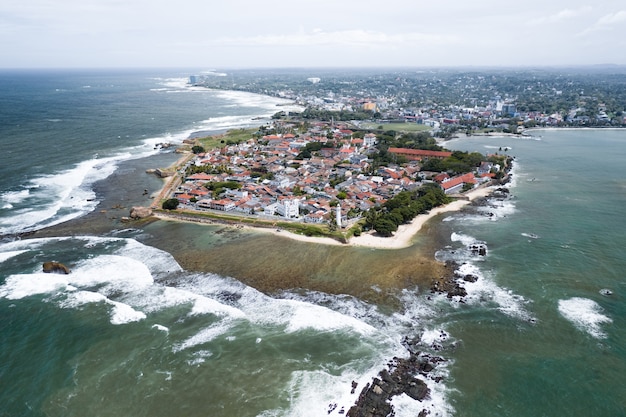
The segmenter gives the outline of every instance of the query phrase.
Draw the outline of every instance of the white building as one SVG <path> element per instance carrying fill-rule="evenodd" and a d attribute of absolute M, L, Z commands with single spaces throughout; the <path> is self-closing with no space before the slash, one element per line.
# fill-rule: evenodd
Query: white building
<path fill-rule="evenodd" d="M 286 199 L 279 202 L 276 206 L 276 212 L 280 215 L 286 218 L 295 218 L 299 217 L 299 199 Z"/>
<path fill-rule="evenodd" d="M 363 140 L 363 146 L 367 148 L 368 147 L 372 147 L 376 145 L 377 143 L 377 139 L 376 135 L 372 133 L 369 133 L 364 135 Z"/>

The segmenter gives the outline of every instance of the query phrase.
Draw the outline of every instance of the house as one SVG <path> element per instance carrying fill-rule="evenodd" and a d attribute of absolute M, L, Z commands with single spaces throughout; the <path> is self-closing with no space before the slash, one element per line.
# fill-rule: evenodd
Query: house
<path fill-rule="evenodd" d="M 440 185 L 443 190 L 445 194 L 452 194 L 460 192 L 463 188 L 465 184 L 472 184 L 473 188 L 477 182 L 477 181 L 473 173 L 469 173 L 444 180 Z"/>
<path fill-rule="evenodd" d="M 276 205 L 276 212 L 286 218 L 295 218 L 299 217 L 299 199 L 285 199 L 281 201 Z"/>
<path fill-rule="evenodd" d="M 209 207 L 215 210 L 226 211 L 230 211 L 234 209 L 236 207 L 235 202 L 229 199 L 223 199 L 219 200 L 212 200 Z"/>
<path fill-rule="evenodd" d="M 305 223 L 309 223 L 320 224 L 324 222 L 325 212 L 320 210 L 314 213 L 310 213 L 304 216 L 304 221 Z"/>
<path fill-rule="evenodd" d="M 375 134 L 371 133 L 368 133 L 364 135 L 363 142 L 363 146 L 366 147 L 372 147 L 376 145 L 377 143 L 377 138 Z"/>

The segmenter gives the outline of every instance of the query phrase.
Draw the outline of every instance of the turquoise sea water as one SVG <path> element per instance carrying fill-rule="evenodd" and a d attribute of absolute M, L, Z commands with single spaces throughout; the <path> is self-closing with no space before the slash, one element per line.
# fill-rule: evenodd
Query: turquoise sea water
<path fill-rule="evenodd" d="M 532 132 L 536 139 L 483 138 L 456 140 L 448 145 L 462 149 L 493 152 L 509 147 L 508 153 L 516 157 L 512 198 L 504 203 L 483 210 L 496 214 L 494 221 L 469 215 L 454 215 L 442 223 L 441 232 L 460 239 L 486 241 L 490 251 L 486 259 L 474 263 L 486 280 L 500 288 L 483 288 L 479 281 L 472 301 L 461 307 L 448 318 L 446 328 L 461 342 L 451 374 L 458 392 L 452 395 L 453 402 L 463 415 L 569 415 L 623 415 L 626 409 L 626 387 L 620 381 L 626 370 L 626 313 L 624 299 L 626 295 L 626 227 L 623 218 L 626 196 L 626 132 L 617 130 L 553 130 Z M 601 295 L 601 289 L 609 289 L 613 295 Z"/>
<path fill-rule="evenodd" d="M 486 206 L 432 219 L 445 243 L 436 257 L 459 261 L 461 272 L 479 275 L 477 283 L 465 283 L 469 295 L 462 300 L 430 295 L 426 289 L 412 288 L 396 293 L 402 307 L 394 312 L 346 295 L 333 295 L 298 289 L 271 298 L 231 277 L 185 271 L 168 252 L 149 246 L 145 230 L 120 228 L 99 236 L 69 233 L 61 237 L 21 239 L 5 236 L 0 245 L 0 416 L 17 416 L 206 416 L 337 416 L 354 402 L 359 391 L 394 356 L 407 356 L 402 337 L 422 334 L 422 349 L 446 358 L 429 377 L 430 400 L 420 403 L 403 396 L 393 400 L 396 416 L 416 416 L 423 408 L 438 416 L 615 416 L 625 414 L 626 389 L 621 381 L 626 370 L 625 228 L 622 216 L 626 195 L 626 131 L 604 130 L 533 131 L 533 138 L 463 138 L 446 143 L 449 148 L 508 153 L 517 157 L 508 199 L 490 199 Z M 184 86 L 185 73 L 1 73 L 1 144 L 1 154 L 0 225 L 3 235 L 31 230 L 79 216 L 97 207 L 101 178 L 114 178 L 119 166 L 131 170 L 133 158 L 155 158 L 154 142 L 181 140 L 192 131 L 254 124 L 254 118 L 274 114 L 276 101 L 258 96 L 190 90 Z M 59 260 L 72 267 L 71 275 L 41 274 L 42 261 Z M 488 245 L 487 257 L 474 256 L 465 248 L 477 240 Z M 47 149 L 22 159 L 23 149 L 42 149 Z M 355 394 L 351 393 L 352 380 L 359 384 Z"/>

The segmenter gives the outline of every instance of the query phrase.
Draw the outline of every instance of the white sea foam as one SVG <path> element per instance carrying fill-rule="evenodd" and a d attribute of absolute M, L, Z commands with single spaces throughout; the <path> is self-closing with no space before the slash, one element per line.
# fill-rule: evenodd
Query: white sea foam
<path fill-rule="evenodd" d="M 98 303 L 104 303 L 112 306 L 110 313 L 110 320 L 111 324 L 118 325 L 124 324 L 145 319 L 146 317 L 145 313 L 137 311 L 130 306 L 126 304 L 108 299 L 107 297 L 99 293 L 90 291 L 77 291 L 68 293 L 65 299 L 59 303 L 60 307 L 65 308 L 77 308 L 87 304 Z"/>
<path fill-rule="evenodd" d="M 10 234 L 57 224 L 78 217 L 94 209 L 97 204 L 94 191 L 90 187 L 96 182 L 106 178 L 114 172 L 118 161 L 127 158 L 127 154 L 116 157 L 84 161 L 72 168 L 52 175 L 35 178 L 25 185 L 26 189 L 17 192 L 10 198 L 14 198 L 14 211 L 11 216 L 4 217 L 0 226 L 0 233 Z M 23 200 L 29 201 L 26 206 Z"/>
<path fill-rule="evenodd" d="M 167 333 L 169 332 L 169 328 L 165 326 L 157 324 L 153 324 L 152 327 L 153 328 L 163 332 Z"/>
<path fill-rule="evenodd" d="M 450 245 L 441 250 L 437 251 L 435 255 L 436 259 L 443 262 L 452 261 L 460 264 L 471 261 L 475 262 L 480 261 L 484 261 L 485 257 L 479 254 L 476 249 L 478 247 L 487 247 L 485 242 L 479 240 L 474 237 L 462 233 L 454 232 L 451 235 L 451 243 L 458 243 L 461 245 Z"/>
<path fill-rule="evenodd" d="M 426 410 L 428 416 L 439 417 L 446 417 L 454 415 L 454 409 L 447 399 L 448 393 L 444 385 L 431 382 L 428 386 L 430 390 L 429 396 L 421 402 L 416 401 L 405 394 L 394 397 L 391 402 L 396 416 L 418 416 L 422 410 Z"/>
<path fill-rule="evenodd" d="M 312 329 L 320 331 L 328 331 L 342 329 L 349 329 L 360 334 L 371 334 L 375 329 L 368 324 L 353 317 L 345 315 L 324 307 L 297 300 L 283 299 L 274 299 L 266 296 L 256 290 L 246 289 L 240 301 L 244 304 L 243 309 L 253 322 L 260 324 L 285 325 L 285 331 L 291 333 L 307 329 Z"/>
<path fill-rule="evenodd" d="M 237 317 L 241 318 L 245 317 L 245 313 L 238 309 L 224 304 L 210 298 L 196 295 L 193 296 L 194 303 L 190 315 L 195 315 L 214 314 L 223 317 Z"/>
<path fill-rule="evenodd" d="M 282 110 L 285 111 L 303 111 L 302 106 L 295 105 L 291 100 L 272 97 L 253 93 L 225 90 L 221 90 L 217 93 L 219 97 L 233 102 L 238 105 L 244 107 L 252 107 L 263 108 L 271 111 L 270 115 Z"/>
<path fill-rule="evenodd" d="M 107 252 L 87 259 L 66 259 L 73 266 L 71 275 L 37 274 L 37 279 L 22 275 L 10 277 L 0 289 L 0 296 L 18 298 L 41 293 L 52 293 L 48 299 L 63 308 L 93 308 L 95 312 L 106 308 L 109 321 L 115 325 L 144 320 L 149 316 L 159 320 L 168 320 L 170 328 L 156 324 L 145 325 L 168 334 L 167 339 L 173 351 L 188 356 L 187 363 L 198 367 L 212 355 L 209 347 L 212 341 L 219 340 L 241 343 L 244 339 L 235 337 L 233 330 L 241 325 L 256 327 L 258 332 L 257 341 L 262 346 L 268 338 L 265 332 L 267 328 L 293 334 L 297 338 L 302 331 L 324 333 L 338 330 L 354 334 L 371 354 L 364 364 L 362 359 L 342 365 L 339 370 L 326 372 L 324 366 L 310 371 L 302 370 L 292 373 L 293 397 L 289 410 L 279 410 L 276 415 L 327 415 L 327 404 L 337 403 L 338 407 L 329 415 L 338 416 L 342 406 L 346 412 L 355 401 L 362 388 L 395 356 L 401 357 L 407 353 L 401 342 L 403 336 L 412 332 L 424 319 L 435 314 L 414 292 L 405 290 L 402 300 L 406 307 L 404 311 L 390 316 L 379 312 L 377 308 L 353 297 L 311 292 L 307 294 L 284 294 L 284 298 L 273 298 L 232 279 L 211 274 L 186 274 L 169 254 L 131 239 L 85 236 L 68 238 L 50 238 L 11 242 L 0 246 L 2 253 L 29 250 L 45 253 L 47 245 L 65 241 L 62 246 L 90 248 L 93 254 Z M 445 410 L 447 406 L 437 392 L 445 393 L 445 385 L 428 381 L 429 386 L 433 391 L 430 402 L 411 404 L 399 399 L 396 408 L 416 407 Z M 173 271 L 180 280 L 177 288 L 166 287 L 154 282 L 154 275 L 166 275 Z M 443 332 L 427 331 L 423 341 L 425 351 L 441 341 Z M 350 394 L 352 380 L 359 383 L 356 393 Z M 200 320 L 188 318 L 196 315 L 214 315 Z M 436 371 L 445 374 L 445 365 L 439 365 Z M 200 321 L 213 324 L 196 327 Z M 185 329 L 184 337 L 180 337 L 180 329 Z"/>
<path fill-rule="evenodd" d="M 315 417 L 324 415 L 337 416 L 345 415 L 349 409 L 356 401 L 361 390 L 376 374 L 379 369 L 373 368 L 363 373 L 348 370 L 339 375 L 334 375 L 320 370 L 312 371 L 297 371 L 292 374 L 287 388 L 292 395 L 292 403 L 289 410 L 272 410 L 268 415 L 276 415 L 294 417 Z M 350 394 L 352 380 L 358 383 L 357 389 L 354 394 Z"/>
<path fill-rule="evenodd" d="M 539 237 L 539 236 L 533 233 L 530 233 L 524 232 L 520 234 L 522 235 L 522 236 L 534 239 L 538 239 Z"/>
<path fill-rule="evenodd" d="M 145 245 L 133 239 L 124 239 L 125 244 L 124 248 L 119 250 L 117 254 L 133 259 L 144 264 L 153 275 L 167 274 L 174 272 L 182 272 L 182 268 L 176 261 L 172 255 L 159 249 Z"/>
<path fill-rule="evenodd" d="M 111 315 L 111 324 L 118 325 L 142 320 L 146 318 L 146 314 L 142 312 L 138 311 L 134 309 L 130 306 L 126 304 L 119 302 L 109 300 L 108 304 L 112 304 L 113 308 Z"/>
<path fill-rule="evenodd" d="M 454 242 L 458 242 L 462 243 L 466 247 L 480 242 L 477 239 L 471 236 L 460 233 L 454 232 L 451 235 L 451 241 Z"/>
<path fill-rule="evenodd" d="M 468 295 L 464 298 L 466 303 L 471 304 L 478 304 L 489 305 L 489 303 L 494 303 L 499 311 L 511 317 L 526 321 L 536 321 L 534 317 L 525 307 L 530 301 L 508 289 L 498 286 L 488 275 L 483 273 L 480 268 L 471 263 L 464 263 L 457 269 L 456 274 L 461 277 L 468 275 L 473 275 L 478 277 L 477 281 L 473 283 L 469 282 L 462 282 L 462 286 L 466 289 Z"/>
<path fill-rule="evenodd" d="M 70 240 L 83 243 L 85 247 L 105 247 L 113 243 L 112 249 L 122 253 L 127 249 L 129 256 L 101 254 L 95 257 L 77 261 L 72 269 L 72 273 L 67 275 L 36 273 L 9 276 L 0 288 L 0 297 L 11 299 L 18 299 L 38 294 L 53 294 L 63 308 L 76 307 L 91 303 L 103 302 L 110 305 L 110 320 L 112 324 L 121 324 L 146 319 L 146 313 L 137 310 L 125 302 L 109 299 L 107 295 L 113 294 L 134 299 L 131 294 L 140 294 L 154 287 L 152 274 L 149 267 L 141 261 L 132 257 L 161 257 L 159 261 L 152 259 L 148 262 L 153 270 L 160 272 L 166 268 L 170 270 L 178 265 L 169 255 L 157 249 L 148 247 L 130 239 L 91 237 L 78 237 L 76 238 L 52 238 L 17 241 L 2 245 L 3 253 L 15 255 L 30 251 L 44 251 L 47 244 Z M 5 249 L 18 249 L 12 251 Z"/>
<path fill-rule="evenodd" d="M 78 264 L 74 267 L 71 275 L 69 275 L 71 284 L 78 287 L 88 287 L 101 285 L 104 292 L 109 293 L 121 291 L 127 292 L 136 291 L 150 286 L 153 282 L 152 276 L 146 265 L 136 260 L 118 255 L 99 255 L 101 256 L 86 260 Z"/>
<path fill-rule="evenodd" d="M 11 258 L 19 255 L 23 253 L 27 252 L 27 250 L 16 250 L 18 251 L 14 251 L 0 252 L 0 263 L 1 263 Z"/>
<path fill-rule="evenodd" d="M 48 274 L 42 273 L 25 274 L 17 275 L 11 275 L 7 277 L 4 284 L 0 288 L 0 297 L 15 300 L 39 294 L 53 293 L 59 290 L 65 290 L 69 283 L 67 279 L 67 275 L 53 274 Z"/>
<path fill-rule="evenodd" d="M 0 194 L 0 201 L 2 201 L 11 204 L 18 203 L 29 197 L 30 191 L 29 189 L 22 189 L 24 190 L 12 191 L 8 191 Z"/>
<path fill-rule="evenodd" d="M 227 333 L 233 326 L 236 322 L 229 319 L 223 319 L 207 327 L 202 329 L 198 332 L 181 343 L 177 344 L 173 347 L 173 351 L 177 352 L 209 342 Z"/>
<path fill-rule="evenodd" d="M 606 333 L 602 330 L 601 326 L 606 323 L 610 323 L 613 321 L 607 316 L 602 314 L 603 310 L 597 303 L 589 299 L 578 297 L 574 297 L 566 300 L 559 300 L 558 305 L 558 309 L 561 315 L 572 323 L 578 328 L 586 332 L 595 338 L 601 339 L 606 337 Z"/>

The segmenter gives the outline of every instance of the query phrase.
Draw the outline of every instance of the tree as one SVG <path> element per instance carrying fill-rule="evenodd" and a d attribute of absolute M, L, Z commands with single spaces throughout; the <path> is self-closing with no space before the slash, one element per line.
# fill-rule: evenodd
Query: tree
<path fill-rule="evenodd" d="M 165 210 L 176 210 L 179 204 L 179 200 L 176 198 L 172 198 L 165 200 L 162 204 L 162 208 Z"/>
<path fill-rule="evenodd" d="M 376 232 L 383 236 L 388 237 L 392 236 L 395 231 L 397 230 L 398 226 L 390 219 L 385 217 L 381 217 L 375 222 L 374 228 Z"/>
<path fill-rule="evenodd" d="M 199 145 L 195 145 L 192 147 L 192 151 L 194 154 L 198 154 L 203 153 L 205 152 L 205 148 Z"/>

